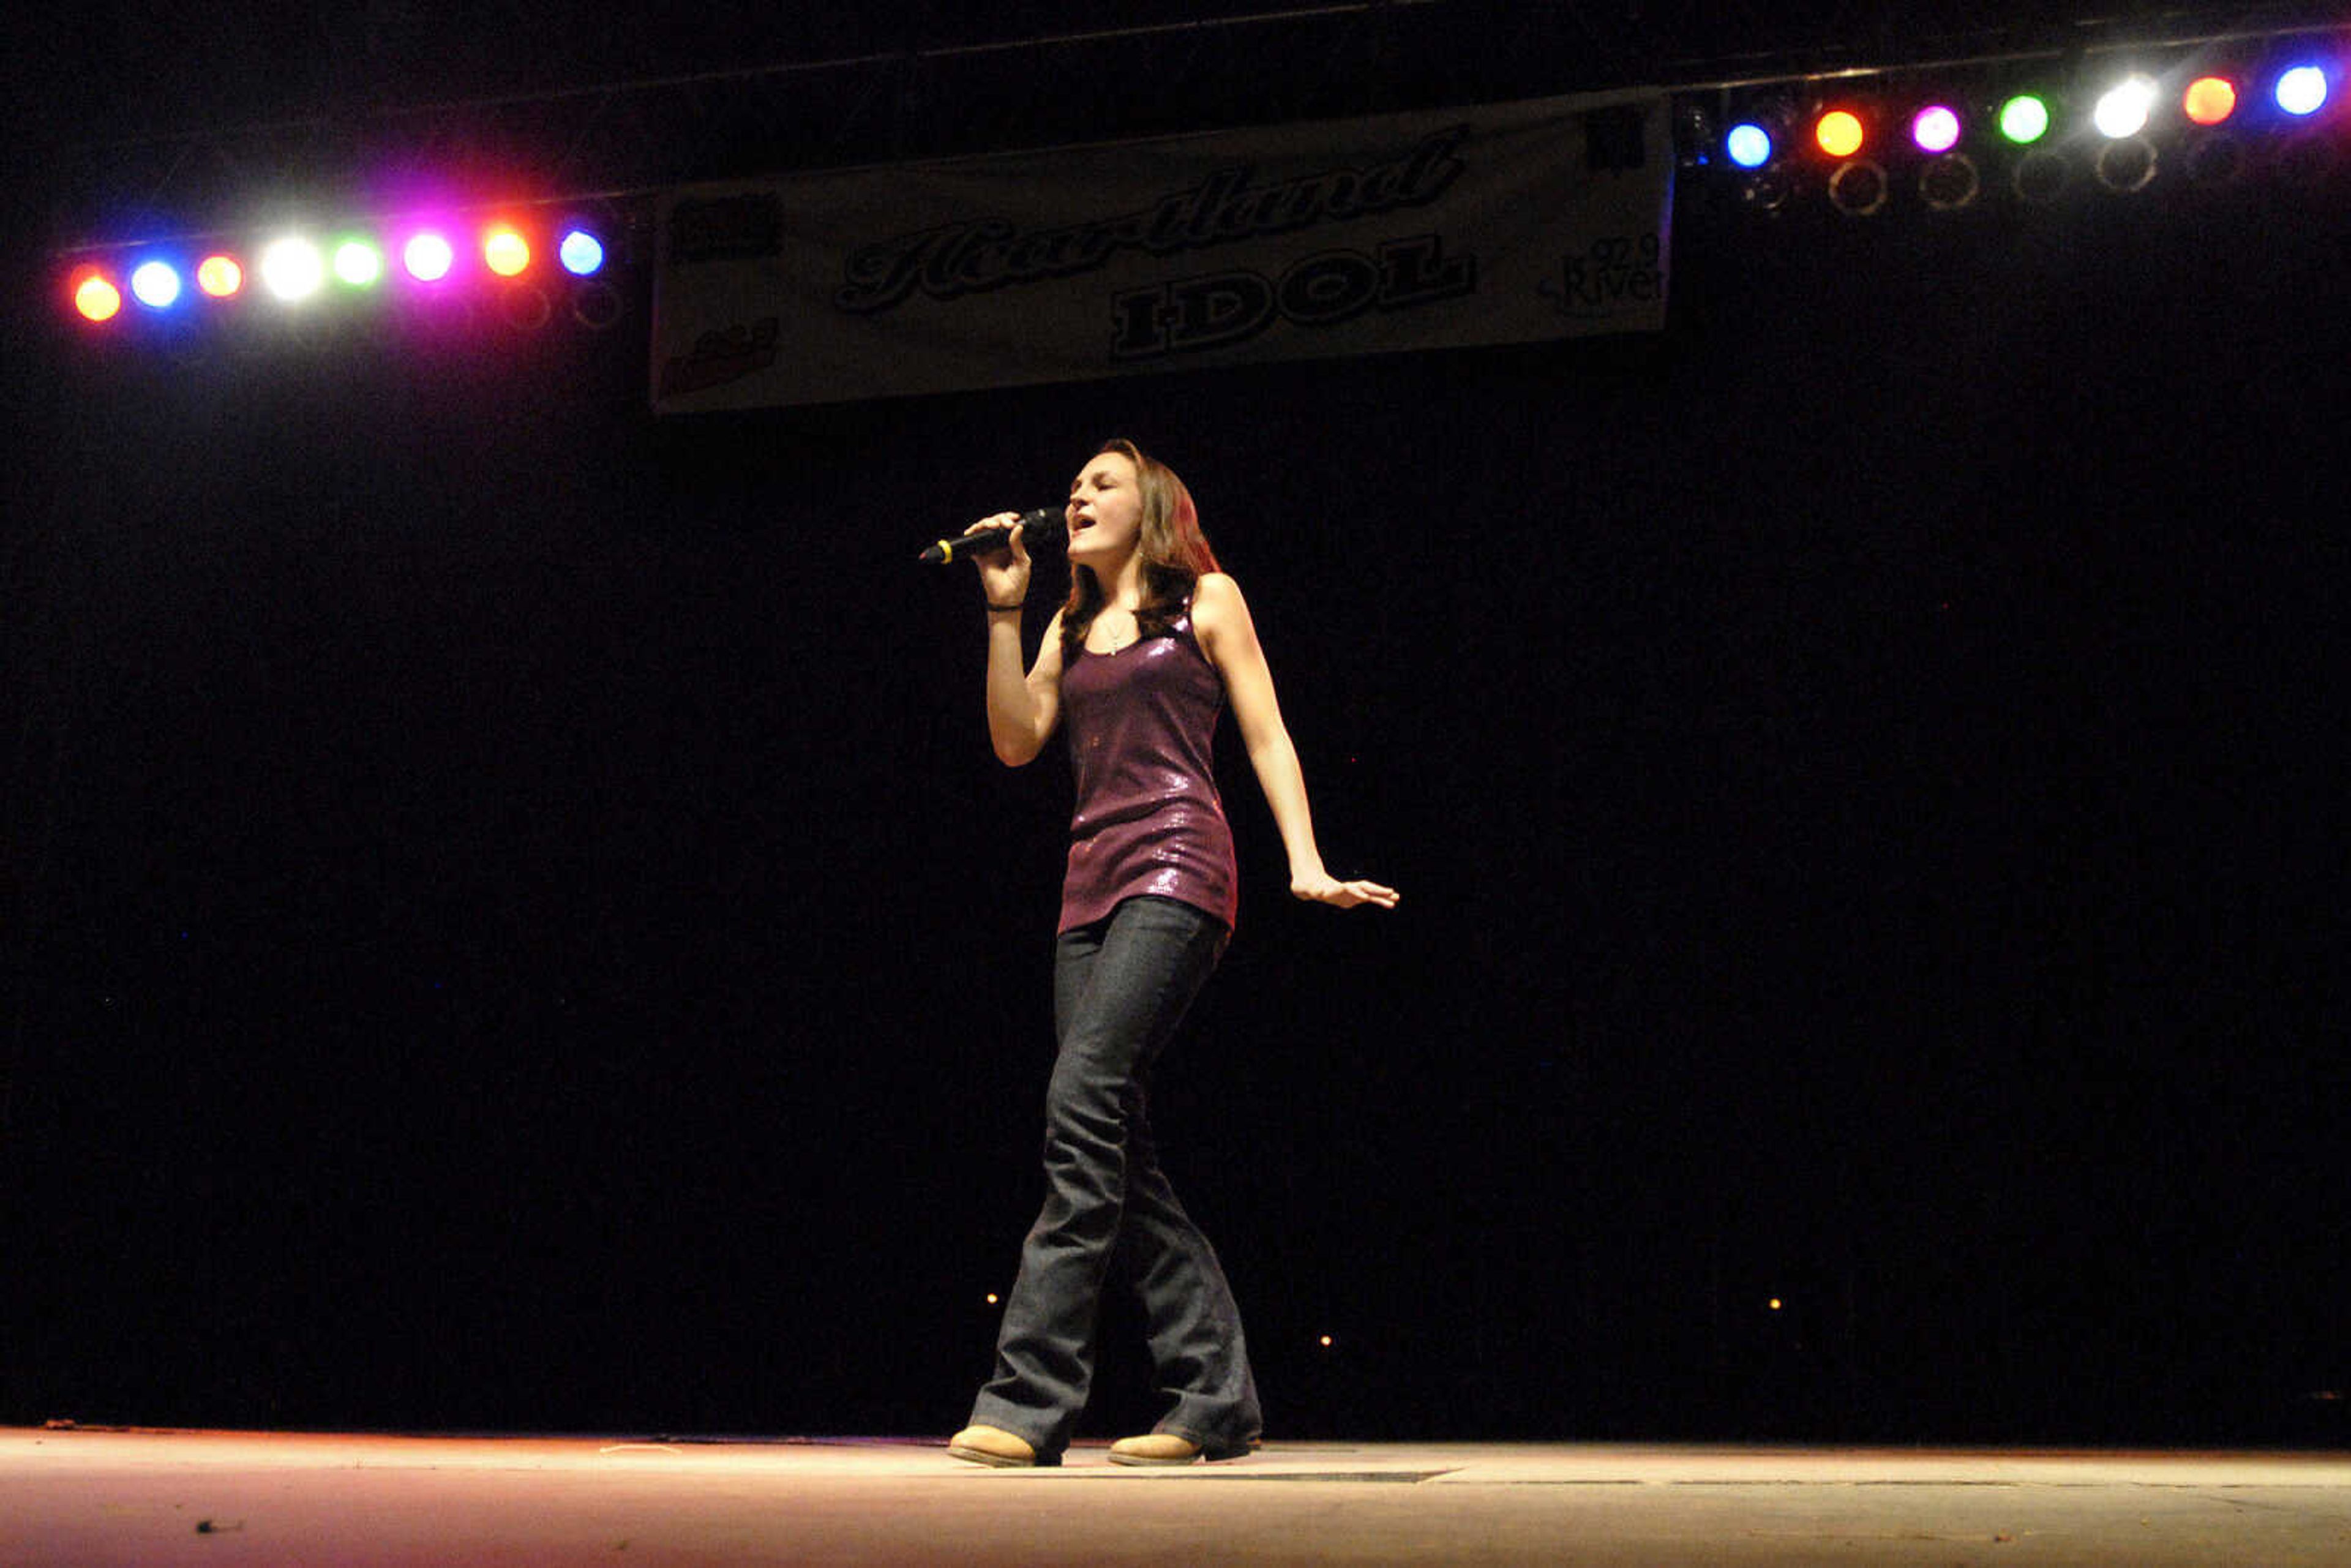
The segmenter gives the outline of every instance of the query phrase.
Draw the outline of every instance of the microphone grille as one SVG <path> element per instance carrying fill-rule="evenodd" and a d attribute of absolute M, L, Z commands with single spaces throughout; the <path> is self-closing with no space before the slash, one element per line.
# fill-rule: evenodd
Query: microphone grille
<path fill-rule="evenodd" d="M 1040 507 L 1024 513 L 1020 519 L 1023 529 L 1023 542 L 1031 549 L 1043 548 L 1060 549 L 1066 545 L 1066 526 L 1062 507 Z"/>

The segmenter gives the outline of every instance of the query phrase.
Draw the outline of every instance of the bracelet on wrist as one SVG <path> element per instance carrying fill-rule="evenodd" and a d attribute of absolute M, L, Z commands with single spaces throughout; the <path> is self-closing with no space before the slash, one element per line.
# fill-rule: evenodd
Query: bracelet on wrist
<path fill-rule="evenodd" d="M 1021 610 L 1025 605 L 1025 600 L 1008 604 L 987 603 L 986 608 L 992 612 L 1002 612 Z"/>

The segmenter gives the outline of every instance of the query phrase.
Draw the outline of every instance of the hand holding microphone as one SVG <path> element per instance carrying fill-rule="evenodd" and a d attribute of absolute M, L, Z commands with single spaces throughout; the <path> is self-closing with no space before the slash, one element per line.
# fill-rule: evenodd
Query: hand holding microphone
<path fill-rule="evenodd" d="M 946 564 L 967 556 L 977 569 L 986 602 L 990 612 L 1018 612 L 1026 602 L 1032 563 L 1027 547 L 1029 542 L 1058 545 L 1065 538 L 1065 528 L 1059 510 L 1042 507 L 1024 514 L 1006 512 L 983 519 L 956 539 L 941 539 L 919 557 L 926 564 Z"/>
<path fill-rule="evenodd" d="M 967 556 L 977 567 L 987 605 L 991 612 L 1017 612 L 1026 601 L 1031 567 L 1028 546 L 1032 544 L 1058 547 L 1066 541 L 1066 528 L 1061 509 L 1048 507 L 1022 513 L 1001 513 L 982 520 L 959 538 L 937 541 L 918 558 L 925 564 L 946 564 Z"/>
<path fill-rule="evenodd" d="M 1021 531 L 1021 542 L 1029 547 L 1061 548 L 1067 540 L 1062 507 L 1040 507 L 1023 513 L 1003 513 L 983 520 L 959 538 L 936 541 L 918 557 L 922 564 L 950 564 L 956 559 L 982 555 L 1010 547 L 1009 531 L 1017 526 Z"/>

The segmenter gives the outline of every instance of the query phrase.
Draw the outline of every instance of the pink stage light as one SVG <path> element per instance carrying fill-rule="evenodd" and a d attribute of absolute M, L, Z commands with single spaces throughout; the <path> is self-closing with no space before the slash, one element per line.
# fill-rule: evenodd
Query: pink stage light
<path fill-rule="evenodd" d="M 1925 107 L 1914 117 L 1911 127 L 1914 142 L 1924 152 L 1938 155 L 1951 150 L 1959 141 L 1961 132 L 1961 123 L 1956 110 L 1940 104 Z"/>
<path fill-rule="evenodd" d="M 455 264 L 455 250 L 446 237 L 437 232 L 426 231 L 412 236 L 402 247 L 402 266 L 412 277 L 421 282 L 430 283 L 438 282 L 448 276 Z"/>

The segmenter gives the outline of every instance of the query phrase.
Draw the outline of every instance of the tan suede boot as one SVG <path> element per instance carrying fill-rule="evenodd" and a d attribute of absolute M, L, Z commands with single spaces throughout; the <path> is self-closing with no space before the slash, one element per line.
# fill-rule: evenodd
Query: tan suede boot
<path fill-rule="evenodd" d="M 1213 1461 L 1242 1457 L 1250 1450 L 1245 1446 L 1223 1449 L 1204 1449 L 1201 1445 L 1173 1433 L 1155 1433 L 1117 1440 L 1112 1445 L 1108 1457 L 1112 1463 L 1131 1466 L 1171 1466 L 1191 1464 L 1204 1456 Z"/>
<path fill-rule="evenodd" d="M 949 1440 L 947 1454 L 959 1459 L 995 1468 L 1016 1468 L 1034 1466 L 1038 1458 L 1032 1445 L 1018 1436 L 991 1426 L 977 1425 L 960 1431 Z"/>

